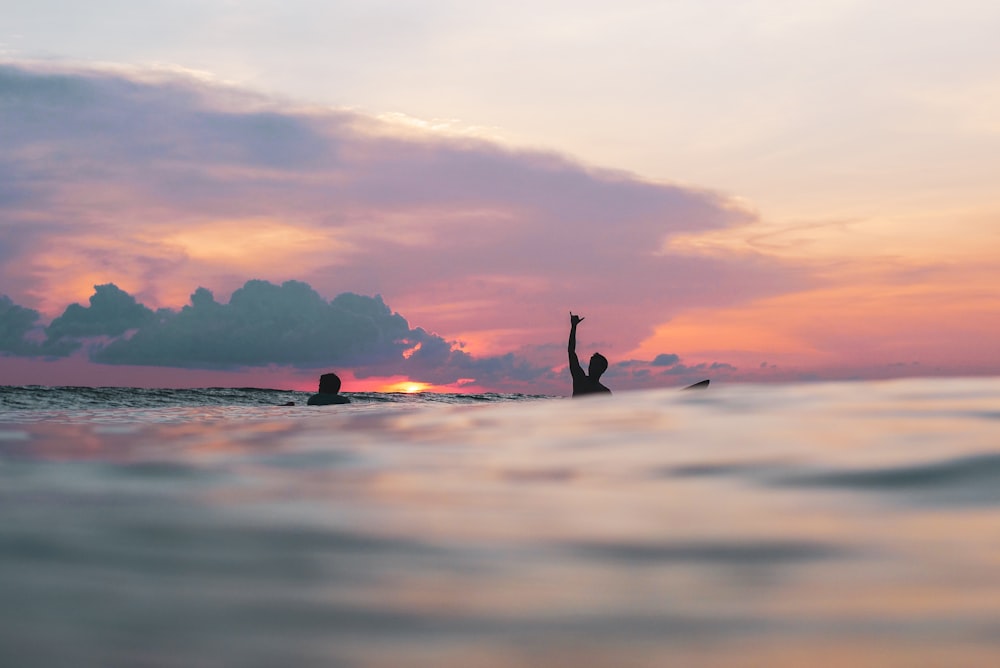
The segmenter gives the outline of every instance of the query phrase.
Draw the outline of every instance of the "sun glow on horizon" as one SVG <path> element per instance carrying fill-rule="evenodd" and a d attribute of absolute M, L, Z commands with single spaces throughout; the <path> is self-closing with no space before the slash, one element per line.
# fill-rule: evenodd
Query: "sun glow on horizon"
<path fill-rule="evenodd" d="M 395 393 L 406 393 L 410 394 L 428 391 L 432 388 L 432 384 L 412 381 L 401 381 L 382 386 L 379 390 L 380 392 Z"/>

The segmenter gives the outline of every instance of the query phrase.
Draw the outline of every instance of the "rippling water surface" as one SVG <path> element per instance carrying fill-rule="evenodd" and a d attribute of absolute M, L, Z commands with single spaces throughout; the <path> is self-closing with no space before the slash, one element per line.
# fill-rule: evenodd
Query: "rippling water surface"
<path fill-rule="evenodd" d="M 398 398 L 360 394 L 350 406 L 278 406 L 306 395 L 134 404 L 28 402 L 25 389 L 0 391 L 0 666 L 803 666 L 986 666 L 1000 663 L 1000 379 L 713 387 L 704 392 L 643 391 L 576 401 L 508 395 Z"/>

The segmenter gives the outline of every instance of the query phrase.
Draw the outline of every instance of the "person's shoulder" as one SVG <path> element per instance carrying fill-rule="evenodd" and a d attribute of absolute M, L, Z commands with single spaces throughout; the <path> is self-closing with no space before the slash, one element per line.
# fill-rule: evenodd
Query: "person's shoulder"
<path fill-rule="evenodd" d="M 350 399 L 347 397 L 339 394 L 319 393 L 310 397 L 307 402 L 307 405 L 324 405 L 345 404 L 350 403 Z"/>

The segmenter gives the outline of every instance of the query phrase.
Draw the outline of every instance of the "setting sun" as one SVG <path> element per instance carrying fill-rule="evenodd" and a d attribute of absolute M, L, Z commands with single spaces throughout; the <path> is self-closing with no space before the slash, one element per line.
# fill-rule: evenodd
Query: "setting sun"
<path fill-rule="evenodd" d="M 384 386 L 379 390 L 385 392 L 410 393 L 417 393 L 426 391 L 430 388 L 430 384 L 410 381 L 401 381 Z"/>

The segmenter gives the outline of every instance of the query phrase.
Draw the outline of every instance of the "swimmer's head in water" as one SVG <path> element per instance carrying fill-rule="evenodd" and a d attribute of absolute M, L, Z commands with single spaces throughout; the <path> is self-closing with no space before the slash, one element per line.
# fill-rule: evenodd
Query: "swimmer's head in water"
<path fill-rule="evenodd" d="M 589 374 L 592 378 L 596 379 L 606 371 L 608 367 L 608 362 L 606 358 L 599 353 L 596 353 L 591 356 L 589 364 Z"/>
<path fill-rule="evenodd" d="M 334 373 L 327 373 L 320 376 L 319 393 L 324 394 L 336 394 L 340 391 L 341 381 L 339 377 Z"/>

